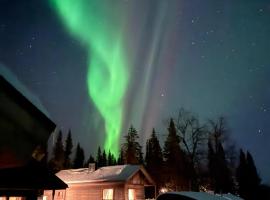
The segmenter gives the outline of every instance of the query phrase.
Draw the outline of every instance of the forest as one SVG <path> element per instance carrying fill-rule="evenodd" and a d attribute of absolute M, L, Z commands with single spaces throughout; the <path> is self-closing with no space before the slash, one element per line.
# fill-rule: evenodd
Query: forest
<path fill-rule="evenodd" d="M 176 118 L 171 118 L 167 124 L 167 131 L 164 141 L 161 141 L 161 135 L 156 133 L 154 128 L 144 147 L 141 145 L 139 135 L 135 127 L 131 125 L 127 132 L 124 136 L 118 157 L 114 155 L 109 151 L 107 152 L 99 146 L 96 155 L 90 154 L 87 159 L 84 151 L 79 142 L 74 149 L 71 132 L 70 129 L 64 141 L 61 129 L 58 133 L 57 138 L 52 151 L 51 159 L 45 158 L 49 168 L 54 172 L 64 169 L 88 167 L 89 163 L 95 163 L 97 169 L 104 166 L 127 164 L 137 164 L 144 165 L 147 170 L 156 183 L 158 192 L 175 191 L 202 191 L 218 193 L 230 193 L 238 195 L 247 200 L 260 199 L 270 199 L 270 186 L 261 183 L 261 179 L 257 170 L 251 153 L 236 146 L 228 130 L 227 118 L 221 117 L 214 120 L 209 120 L 205 123 L 201 123 L 198 117 L 193 113 L 181 108 Z"/>

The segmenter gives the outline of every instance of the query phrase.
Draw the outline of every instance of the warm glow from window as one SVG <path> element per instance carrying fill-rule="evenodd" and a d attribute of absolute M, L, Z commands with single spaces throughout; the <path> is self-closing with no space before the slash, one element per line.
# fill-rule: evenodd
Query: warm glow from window
<path fill-rule="evenodd" d="M 135 200 L 135 189 L 128 189 L 128 200 Z"/>
<path fill-rule="evenodd" d="M 168 188 L 161 188 L 160 191 L 160 193 L 164 193 L 169 191 Z"/>
<path fill-rule="evenodd" d="M 103 200 L 113 200 L 113 189 L 103 189 Z"/>

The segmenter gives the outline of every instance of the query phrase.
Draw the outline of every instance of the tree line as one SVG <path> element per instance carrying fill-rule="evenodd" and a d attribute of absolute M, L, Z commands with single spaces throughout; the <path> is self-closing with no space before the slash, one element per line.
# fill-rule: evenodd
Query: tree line
<path fill-rule="evenodd" d="M 62 132 L 59 131 L 56 142 L 53 148 L 52 157 L 49 161 L 48 165 L 52 171 L 56 172 L 63 169 L 88 167 L 89 163 L 95 163 L 97 168 L 108 166 L 126 164 L 143 164 L 156 183 L 158 191 L 165 190 L 169 190 L 176 191 L 180 190 L 205 191 L 212 191 L 216 193 L 230 193 L 237 194 L 247 200 L 260 199 L 269 198 L 269 187 L 261 184 L 261 180 L 257 171 L 254 161 L 249 151 L 245 152 L 241 149 L 237 150 L 236 146 L 233 141 L 229 136 L 228 129 L 225 118 L 221 117 L 215 120 L 210 120 L 205 123 L 201 123 L 196 115 L 181 108 L 176 118 L 171 118 L 168 123 L 167 128 L 166 138 L 161 146 L 160 139 L 160 134 L 157 134 L 154 127 L 150 136 L 145 145 L 145 156 L 139 141 L 139 135 L 136 129 L 131 125 L 126 135 L 120 149 L 119 155 L 116 157 L 109 151 L 107 152 L 98 147 L 96 156 L 90 155 L 86 161 L 84 151 L 78 142 L 75 151 L 74 159 L 71 159 L 73 149 L 73 145 L 71 131 L 68 132 L 67 137 L 63 143 Z"/>

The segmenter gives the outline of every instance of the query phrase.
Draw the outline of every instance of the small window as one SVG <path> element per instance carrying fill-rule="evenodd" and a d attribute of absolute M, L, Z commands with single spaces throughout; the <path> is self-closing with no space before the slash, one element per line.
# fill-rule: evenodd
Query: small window
<path fill-rule="evenodd" d="M 113 200 L 113 189 L 109 188 L 111 189 L 103 189 L 103 200 Z"/>
<path fill-rule="evenodd" d="M 128 189 L 128 200 L 135 200 L 135 189 Z"/>

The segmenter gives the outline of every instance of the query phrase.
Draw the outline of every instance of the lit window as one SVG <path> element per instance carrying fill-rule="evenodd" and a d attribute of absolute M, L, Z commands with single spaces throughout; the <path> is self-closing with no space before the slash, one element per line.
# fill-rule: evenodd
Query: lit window
<path fill-rule="evenodd" d="M 128 189 L 128 200 L 135 200 L 135 189 Z"/>
<path fill-rule="evenodd" d="M 113 200 L 113 189 L 103 189 L 103 200 Z"/>

